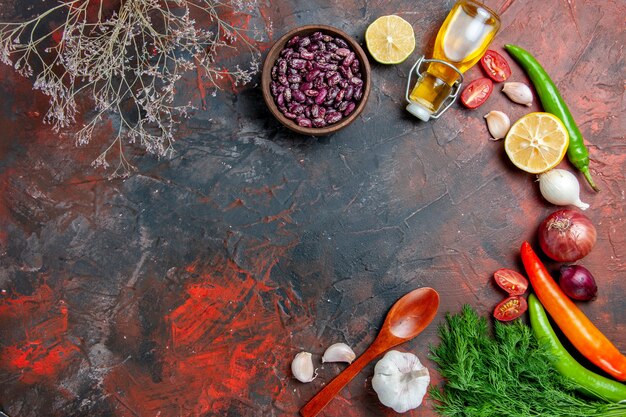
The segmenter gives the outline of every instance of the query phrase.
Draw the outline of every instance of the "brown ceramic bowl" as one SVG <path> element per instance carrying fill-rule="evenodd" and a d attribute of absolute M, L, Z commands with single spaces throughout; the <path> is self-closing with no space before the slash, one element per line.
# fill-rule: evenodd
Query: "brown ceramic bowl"
<path fill-rule="evenodd" d="M 278 121 L 291 130 L 304 135 L 322 136 L 331 134 L 340 130 L 352 123 L 359 115 L 363 110 L 367 102 L 369 96 L 371 85 L 371 69 L 366 54 L 356 41 L 351 37 L 339 29 L 330 26 L 320 25 L 309 25 L 296 28 L 287 33 L 276 42 L 269 51 L 265 59 L 262 72 L 261 86 L 264 99 L 270 111 Z M 335 123 L 322 127 L 301 127 L 295 121 L 288 118 L 280 111 L 270 91 L 271 75 L 271 70 L 289 39 L 296 35 L 303 36 L 310 35 L 318 31 L 335 37 L 339 37 L 346 41 L 360 62 L 361 70 L 361 76 L 363 83 L 363 94 L 360 101 L 356 105 L 354 111 L 346 117 Z"/>

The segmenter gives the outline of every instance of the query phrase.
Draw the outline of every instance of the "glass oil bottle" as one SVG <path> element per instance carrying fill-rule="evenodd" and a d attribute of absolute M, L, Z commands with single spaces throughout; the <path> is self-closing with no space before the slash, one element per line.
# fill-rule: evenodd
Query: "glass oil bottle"
<path fill-rule="evenodd" d="M 427 59 L 420 57 L 411 70 L 407 87 L 406 99 L 409 103 L 406 108 L 410 113 L 424 121 L 434 118 L 438 118 L 456 99 L 463 79 L 463 73 L 473 66 L 482 56 L 495 36 L 500 26 L 500 21 L 497 14 L 481 3 L 473 0 L 460 0 L 452 8 L 440 29 L 436 38 L 432 59 Z M 411 77 L 414 71 L 418 77 L 416 84 L 411 89 Z M 421 67 L 425 67 L 425 71 L 420 71 Z"/>

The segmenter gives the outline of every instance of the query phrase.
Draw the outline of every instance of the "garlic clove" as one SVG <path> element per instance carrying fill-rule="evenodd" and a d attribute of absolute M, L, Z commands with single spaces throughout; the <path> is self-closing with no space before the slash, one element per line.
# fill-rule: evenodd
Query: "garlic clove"
<path fill-rule="evenodd" d="M 488 129 L 494 141 L 504 138 L 509 130 L 511 125 L 509 117 L 504 113 L 500 111 L 491 111 L 484 116 L 486 120 Z"/>
<path fill-rule="evenodd" d="M 502 92 L 506 94 L 510 100 L 516 103 L 528 106 L 529 108 L 532 104 L 533 100 L 533 95 L 531 90 L 529 86 L 523 83 L 517 82 L 508 82 L 504 84 Z"/>
<path fill-rule="evenodd" d="M 331 362 L 343 362 L 352 363 L 356 356 L 352 349 L 348 345 L 344 343 L 336 343 L 327 348 L 322 358 L 322 363 Z"/>
<path fill-rule="evenodd" d="M 299 352 L 294 358 L 291 364 L 291 368 L 293 376 L 300 382 L 307 383 L 313 381 L 317 376 L 316 370 L 315 370 L 313 365 L 311 353 L 307 352 Z"/>

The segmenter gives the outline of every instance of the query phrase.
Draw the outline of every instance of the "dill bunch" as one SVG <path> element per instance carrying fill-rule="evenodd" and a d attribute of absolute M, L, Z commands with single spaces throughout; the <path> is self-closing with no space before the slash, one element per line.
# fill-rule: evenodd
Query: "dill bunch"
<path fill-rule="evenodd" d="M 458 315 L 446 314 L 446 320 L 439 328 L 441 343 L 437 346 L 432 346 L 430 358 L 437 363 L 439 372 L 445 380 L 443 388 L 432 386 L 429 393 L 435 401 L 435 409 L 440 415 L 454 417 L 538 416 L 545 417 L 626 416 L 626 404 L 609 403 L 581 397 L 576 391 L 577 386 L 560 375 L 552 365 L 553 356 L 546 347 L 538 343 L 529 327 L 519 320 L 506 325 L 496 321 L 493 336 L 490 332 L 487 320 L 479 315 L 469 305 L 465 305 Z"/>

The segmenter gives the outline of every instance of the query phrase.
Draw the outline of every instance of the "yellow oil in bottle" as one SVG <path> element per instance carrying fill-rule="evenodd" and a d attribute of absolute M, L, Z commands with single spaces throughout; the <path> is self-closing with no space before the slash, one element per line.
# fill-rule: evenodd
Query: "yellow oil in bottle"
<path fill-rule="evenodd" d="M 471 0 L 460 0 L 452 8 L 439 31 L 434 46 L 433 59 L 444 61 L 451 64 L 463 73 L 473 66 L 479 60 L 490 44 L 500 27 L 499 16 L 481 3 Z M 409 95 L 410 100 L 421 108 L 411 108 L 411 103 L 407 108 L 410 112 L 423 119 L 429 120 L 427 113 L 435 113 L 450 94 L 453 86 L 459 77 L 459 73 L 449 66 L 436 62 L 430 62 Z"/>

